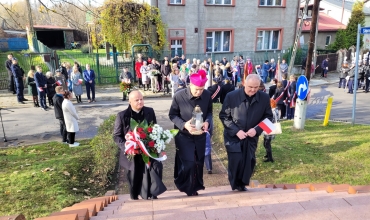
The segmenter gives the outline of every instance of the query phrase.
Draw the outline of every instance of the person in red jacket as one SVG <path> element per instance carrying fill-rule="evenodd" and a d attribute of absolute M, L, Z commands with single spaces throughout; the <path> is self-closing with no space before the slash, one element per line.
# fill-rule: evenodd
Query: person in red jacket
<path fill-rule="evenodd" d="M 135 69 L 136 75 L 139 81 L 139 88 L 143 87 L 142 86 L 142 75 L 140 71 L 141 67 L 143 64 L 143 62 L 141 58 L 138 58 L 136 62 L 135 63 Z"/>
<path fill-rule="evenodd" d="M 254 69 L 252 62 L 250 58 L 248 58 L 244 66 L 244 75 L 242 81 L 243 86 L 244 84 L 245 78 L 250 74 L 252 74 Z"/>

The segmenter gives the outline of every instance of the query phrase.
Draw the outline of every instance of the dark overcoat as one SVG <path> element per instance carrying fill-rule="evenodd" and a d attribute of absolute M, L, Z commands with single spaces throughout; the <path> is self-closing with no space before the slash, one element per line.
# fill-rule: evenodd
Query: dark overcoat
<path fill-rule="evenodd" d="M 248 185 L 256 163 L 255 152 L 257 147 L 259 135 L 261 135 L 262 129 L 257 125 L 266 118 L 272 120 L 273 116 L 270 104 L 270 98 L 265 92 L 258 91 L 249 103 L 243 88 L 230 92 L 226 97 L 221 111 L 219 116 L 224 126 L 224 142 L 228 155 L 228 159 L 229 163 L 228 168 L 228 172 L 229 180 L 232 190 Z M 252 128 L 255 128 L 257 134 L 253 137 L 248 137 L 243 140 L 241 140 L 235 135 L 241 130 L 245 132 Z"/>
<path fill-rule="evenodd" d="M 241 141 L 236 135 L 239 130 L 247 131 L 252 128 L 256 129 L 257 133 L 255 137 L 247 137 L 248 145 L 251 147 L 256 148 L 257 146 L 258 138 L 261 134 L 263 130 L 257 126 L 260 122 L 266 118 L 273 119 L 272 111 L 270 105 L 270 100 L 269 95 L 265 93 L 260 91 L 257 92 L 249 105 L 245 104 L 248 103 L 243 87 L 227 94 L 220 113 L 219 117 L 222 122 L 224 126 L 224 139 L 226 148 L 228 152 L 241 152 Z"/>
<path fill-rule="evenodd" d="M 117 144 L 120 150 L 120 159 L 119 157 L 120 165 L 126 170 L 134 170 L 134 164 L 133 160 L 131 161 L 128 160 L 124 152 L 125 148 L 125 140 L 126 142 L 125 136 L 130 130 L 130 125 L 131 113 L 132 111 L 130 105 L 126 110 L 119 112 L 115 121 L 114 132 L 113 134 L 115 143 Z M 155 114 L 153 108 L 143 106 L 143 112 L 144 116 L 148 123 L 148 124 L 152 123 L 155 124 L 157 123 Z"/>

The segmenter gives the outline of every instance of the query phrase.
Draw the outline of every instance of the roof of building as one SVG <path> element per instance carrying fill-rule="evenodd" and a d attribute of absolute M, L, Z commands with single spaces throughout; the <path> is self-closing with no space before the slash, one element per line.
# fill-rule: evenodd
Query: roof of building
<path fill-rule="evenodd" d="M 39 30 L 74 30 L 74 28 L 68 27 L 59 26 L 47 25 L 34 25 L 34 27 L 33 25 L 34 29 Z"/>
<path fill-rule="evenodd" d="M 353 4 L 356 2 L 354 1 L 345 0 L 344 3 L 344 8 L 347 10 L 352 11 Z M 324 0 L 324 1 L 332 4 L 337 6 L 341 8 L 343 3 L 343 0 Z M 365 14 L 370 14 L 370 8 L 366 7 L 365 8 L 364 6 L 363 11 Z"/>
<path fill-rule="evenodd" d="M 331 17 L 325 13 L 324 12 L 320 12 L 319 15 L 319 19 L 318 30 L 319 32 L 328 31 L 326 32 L 331 31 L 335 32 L 339 30 L 340 29 L 345 29 L 346 27 L 347 26 L 343 24 Z M 312 20 L 309 19 L 305 20 L 302 28 L 302 32 L 309 32 L 311 28 L 311 21 Z"/>

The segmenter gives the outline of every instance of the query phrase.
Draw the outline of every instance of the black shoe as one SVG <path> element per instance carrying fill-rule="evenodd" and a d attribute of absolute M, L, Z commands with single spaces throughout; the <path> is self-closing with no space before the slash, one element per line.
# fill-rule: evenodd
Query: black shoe
<path fill-rule="evenodd" d="M 26 104 L 22 101 L 18 101 L 19 104 Z"/>
<path fill-rule="evenodd" d="M 207 174 L 208 172 L 208 174 L 212 174 L 212 170 L 208 170 Z"/>
<path fill-rule="evenodd" d="M 23 98 L 22 101 L 28 101 L 28 99 Z"/>
<path fill-rule="evenodd" d="M 238 186 L 237 189 L 239 191 L 248 191 L 248 189 L 244 186 Z"/>
<path fill-rule="evenodd" d="M 152 199 L 158 199 L 158 197 L 156 196 L 152 196 Z"/>
<path fill-rule="evenodd" d="M 273 164 L 274 160 L 272 159 L 267 159 L 262 162 L 272 162 Z"/>
<path fill-rule="evenodd" d="M 44 111 L 47 111 L 47 109 L 45 108 L 40 108 Z"/>
<path fill-rule="evenodd" d="M 191 194 L 186 194 L 189 196 L 198 196 L 199 195 L 198 192 L 194 192 Z"/>

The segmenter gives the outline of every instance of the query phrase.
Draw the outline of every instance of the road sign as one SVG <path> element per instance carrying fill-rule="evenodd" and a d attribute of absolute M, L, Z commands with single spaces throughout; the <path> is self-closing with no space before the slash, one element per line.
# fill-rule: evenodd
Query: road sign
<path fill-rule="evenodd" d="M 296 87 L 296 91 L 299 99 L 304 100 L 307 96 L 309 90 L 308 87 L 308 81 L 306 77 L 302 75 L 302 76 L 299 77 L 297 81 Z"/>
<path fill-rule="evenodd" d="M 370 34 L 370 27 L 362 27 L 361 30 L 361 32 L 359 33 L 364 34 Z"/>

